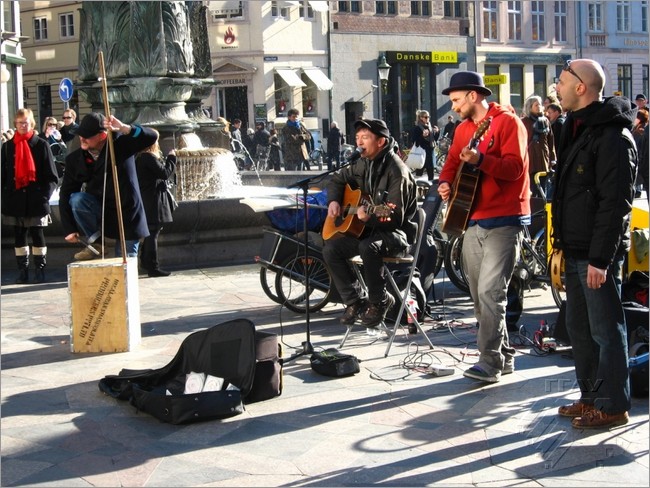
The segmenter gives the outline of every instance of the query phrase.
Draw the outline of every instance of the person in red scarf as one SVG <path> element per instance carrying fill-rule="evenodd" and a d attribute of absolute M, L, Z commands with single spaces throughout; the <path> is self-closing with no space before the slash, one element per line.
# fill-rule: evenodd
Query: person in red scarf
<path fill-rule="evenodd" d="M 2 223 L 14 226 L 15 242 L 15 252 L 19 273 L 15 283 L 27 283 L 30 277 L 28 272 L 30 249 L 27 238 L 30 234 L 36 271 L 34 281 L 38 283 L 45 281 L 45 273 L 47 248 L 43 228 L 51 222 L 49 200 L 58 183 L 58 176 L 53 156 L 48 143 L 39 137 L 34 130 L 35 120 L 31 109 L 21 108 L 16 113 L 14 120 L 16 130 L 13 138 L 2 145 L 0 163 L 0 179 L 2 191 L 1 201 Z"/>

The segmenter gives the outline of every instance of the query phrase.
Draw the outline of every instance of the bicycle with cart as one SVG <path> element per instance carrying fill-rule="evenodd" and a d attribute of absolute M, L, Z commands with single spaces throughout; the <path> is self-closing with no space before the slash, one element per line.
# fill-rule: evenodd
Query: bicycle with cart
<path fill-rule="evenodd" d="M 290 310 L 297 313 L 305 313 L 308 306 L 310 312 L 317 312 L 331 302 L 336 303 L 341 301 L 322 256 L 323 240 L 320 233 L 326 214 L 327 197 L 325 191 L 308 196 L 308 253 L 305 259 L 303 216 L 300 198 L 296 199 L 299 208 L 278 209 L 265 212 L 273 227 L 263 227 L 263 237 L 260 255 L 255 257 L 260 266 L 260 282 L 263 290 L 267 296 L 277 303 L 284 305 Z M 306 296 L 306 276 L 309 276 L 309 297 Z"/>

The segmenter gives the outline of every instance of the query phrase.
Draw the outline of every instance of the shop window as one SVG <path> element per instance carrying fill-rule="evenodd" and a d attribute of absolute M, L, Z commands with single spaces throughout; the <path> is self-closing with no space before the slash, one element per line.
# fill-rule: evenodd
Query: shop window
<path fill-rule="evenodd" d="M 291 88 L 284 80 L 281 76 L 276 73 L 274 77 L 275 94 L 274 101 L 276 113 L 276 117 L 287 117 L 287 111 L 291 108 L 290 104 Z"/>
<path fill-rule="evenodd" d="M 318 90 L 316 86 L 312 80 L 304 73 L 301 76 L 302 81 L 308 86 L 302 88 L 302 112 L 303 116 L 308 117 L 313 117 L 317 116 L 317 98 Z"/>

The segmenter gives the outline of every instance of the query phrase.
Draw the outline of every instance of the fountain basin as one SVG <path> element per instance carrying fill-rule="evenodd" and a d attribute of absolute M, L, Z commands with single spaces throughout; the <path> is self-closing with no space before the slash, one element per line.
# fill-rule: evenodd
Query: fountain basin
<path fill-rule="evenodd" d="M 260 172 L 259 176 L 251 171 L 242 174 L 243 185 L 240 193 L 227 198 L 181 201 L 178 208 L 174 213 L 174 221 L 164 227 L 159 238 L 159 258 L 162 267 L 179 268 L 213 267 L 237 264 L 253 263 L 260 250 L 263 236 L 263 227 L 272 225 L 264 212 L 256 213 L 249 206 L 239 203 L 243 197 L 273 193 L 275 186 L 279 192 L 308 175 L 304 172 L 284 172 Z M 65 242 L 61 225 L 58 205 L 52 205 L 52 224 L 45 229 L 48 252 L 48 267 L 66 267 L 73 259 L 73 255 L 82 248 Z M 12 270 L 16 265 L 14 251 L 13 228 L 2 225 L 2 265 Z M 113 241 L 107 243 L 107 257 L 113 257 Z M 265 184 L 260 185 L 259 179 Z"/>

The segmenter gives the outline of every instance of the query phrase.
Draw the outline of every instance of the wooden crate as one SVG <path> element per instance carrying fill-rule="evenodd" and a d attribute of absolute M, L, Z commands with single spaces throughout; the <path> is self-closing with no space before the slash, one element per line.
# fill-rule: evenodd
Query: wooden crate
<path fill-rule="evenodd" d="M 72 353 L 87 352 L 122 352 L 129 351 L 141 343 L 141 336 L 138 279 L 137 258 L 131 257 L 124 263 L 122 258 L 75 262 L 68 265 L 68 283 L 71 311 L 71 349 Z"/>

